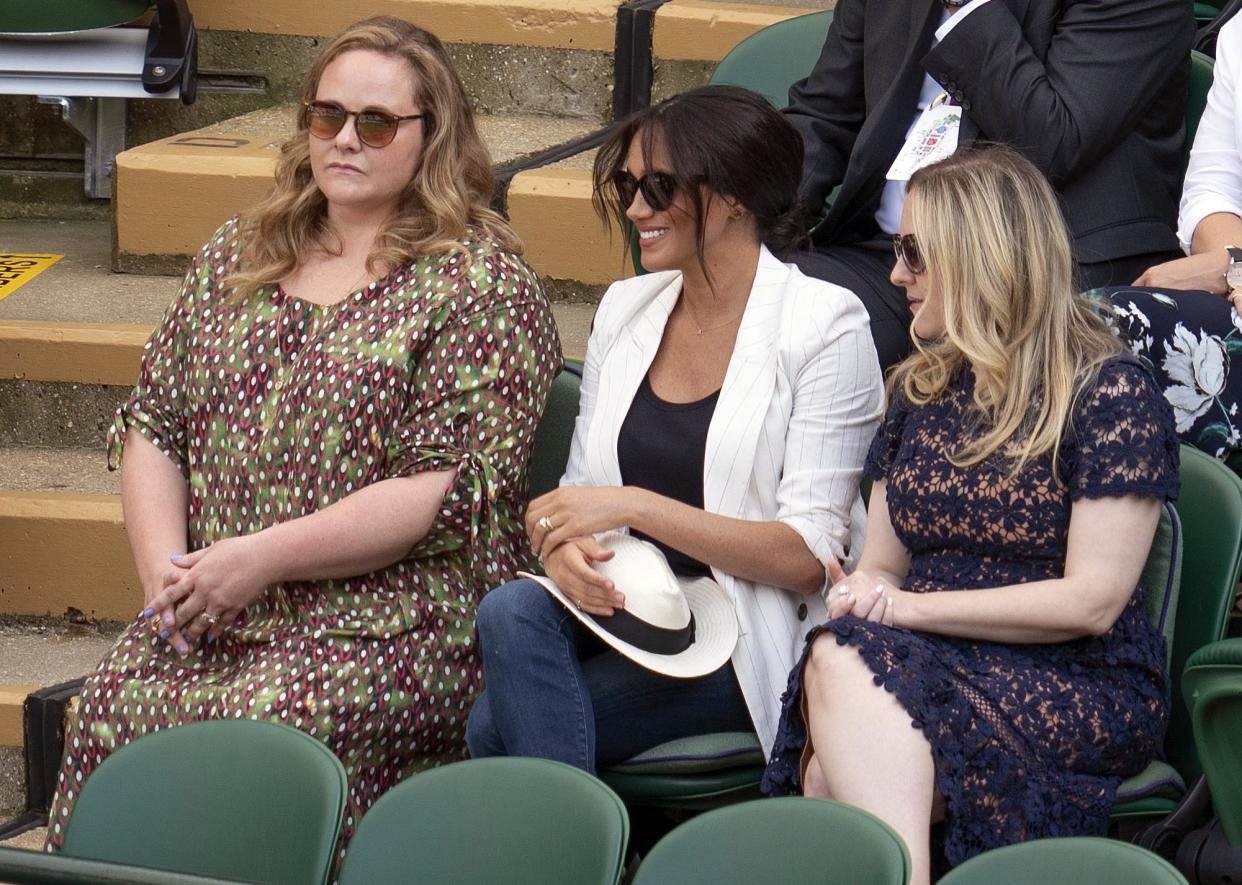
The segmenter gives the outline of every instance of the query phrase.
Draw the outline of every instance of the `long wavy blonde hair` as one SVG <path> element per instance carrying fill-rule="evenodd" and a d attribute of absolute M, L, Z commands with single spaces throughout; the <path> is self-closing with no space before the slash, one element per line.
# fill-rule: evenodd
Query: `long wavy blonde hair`
<path fill-rule="evenodd" d="M 424 127 L 424 148 L 414 175 L 402 193 L 395 213 L 380 231 L 367 262 L 368 272 L 395 268 L 420 256 L 459 251 L 468 227 L 477 228 L 509 250 L 520 253 L 520 241 L 502 217 L 488 207 L 494 185 L 490 156 L 480 137 L 469 100 L 440 40 L 429 32 L 394 16 L 377 16 L 350 25 L 326 45 L 310 68 L 303 89 L 303 101 L 314 100 L 324 69 L 343 53 L 366 49 L 407 61 Z M 326 225 L 327 201 L 311 174 L 309 135 L 299 106 L 297 131 L 282 147 L 273 191 L 260 203 L 240 216 L 239 225 L 243 248 L 238 270 L 225 281 L 243 299 L 287 276 L 312 250 L 337 248 Z"/>
<path fill-rule="evenodd" d="M 917 171 L 909 181 L 907 202 L 911 225 L 934 286 L 938 285 L 944 309 L 945 335 L 931 343 L 914 338 L 915 352 L 895 368 L 889 379 L 889 395 L 899 390 L 916 406 L 939 398 L 954 375 L 969 365 L 975 376 L 973 404 L 977 412 L 976 431 L 949 457 L 956 466 L 972 466 L 999 452 L 1009 458 L 1013 476 L 1031 459 L 1050 453 L 1054 466 L 1078 396 L 1094 382 L 1101 364 L 1123 350 L 1104 322 L 1077 293 L 1068 233 L 1055 195 L 1043 175 L 1019 153 L 1003 146 L 961 152 Z"/>

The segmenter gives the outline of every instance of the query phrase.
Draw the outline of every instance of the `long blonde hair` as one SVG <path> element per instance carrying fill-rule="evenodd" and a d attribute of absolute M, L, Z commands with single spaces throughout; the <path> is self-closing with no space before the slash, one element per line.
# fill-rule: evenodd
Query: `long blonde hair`
<path fill-rule="evenodd" d="M 429 32 L 394 16 L 378 16 L 354 23 L 330 41 L 312 64 L 303 87 L 303 101 L 314 100 L 324 69 L 343 53 L 365 49 L 404 60 L 410 65 L 425 129 L 423 151 L 414 175 L 400 196 L 397 211 L 381 230 L 366 264 L 369 272 L 397 267 L 421 256 L 458 251 L 469 227 L 477 228 L 508 250 L 520 252 L 520 241 L 500 215 L 489 208 L 494 182 L 489 154 L 480 137 L 469 100 L 440 40 Z M 239 268 L 224 282 L 243 298 L 254 294 L 258 288 L 275 283 L 292 272 L 300 260 L 316 248 L 333 248 L 325 242 L 327 201 L 313 178 L 309 156 L 309 134 L 299 107 L 297 132 L 282 146 L 273 191 L 260 203 L 240 216 L 239 226 L 243 247 Z"/>
<path fill-rule="evenodd" d="M 895 368 L 889 380 L 890 397 L 898 388 L 910 402 L 921 406 L 939 398 L 955 374 L 969 366 L 976 376 L 973 397 L 978 431 L 949 456 L 953 464 L 964 467 L 976 464 L 999 452 L 1009 458 L 1013 476 L 1031 459 L 1051 453 L 1054 466 L 1078 396 L 1094 382 L 1101 365 L 1123 348 L 1076 290 L 1069 237 L 1056 197 L 1043 175 L 1016 151 L 1002 146 L 961 152 L 915 172 L 908 185 L 910 221 L 933 284 L 938 284 L 944 310 L 945 335 L 933 343 L 915 339 L 915 352 Z"/>

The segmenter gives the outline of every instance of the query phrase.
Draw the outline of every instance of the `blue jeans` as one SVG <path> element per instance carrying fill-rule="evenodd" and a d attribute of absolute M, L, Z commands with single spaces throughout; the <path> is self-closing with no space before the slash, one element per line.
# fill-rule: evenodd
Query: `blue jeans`
<path fill-rule="evenodd" d="M 753 726 L 730 663 L 702 678 L 678 679 L 646 670 L 606 646 L 535 581 L 518 579 L 493 590 L 481 602 L 476 623 L 487 685 L 469 714 L 466 738 L 471 756 L 532 756 L 562 761 L 592 773 L 600 766 L 622 761 L 661 743 L 683 737 L 727 731 L 753 731 Z"/>

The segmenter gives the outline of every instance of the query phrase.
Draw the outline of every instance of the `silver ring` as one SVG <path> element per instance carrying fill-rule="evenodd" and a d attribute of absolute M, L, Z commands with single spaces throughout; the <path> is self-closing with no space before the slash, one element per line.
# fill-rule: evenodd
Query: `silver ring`
<path fill-rule="evenodd" d="M 205 611 L 199 614 L 209 625 L 214 626 L 220 621 L 221 617 L 219 614 L 215 614 Z"/>
<path fill-rule="evenodd" d="M 537 522 L 537 526 L 548 532 L 552 531 L 555 528 L 549 516 L 543 515 Z"/>

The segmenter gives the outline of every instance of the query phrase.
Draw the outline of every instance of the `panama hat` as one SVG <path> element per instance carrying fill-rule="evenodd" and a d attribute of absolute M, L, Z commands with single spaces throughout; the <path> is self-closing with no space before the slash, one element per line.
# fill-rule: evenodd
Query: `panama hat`
<path fill-rule="evenodd" d="M 537 581 L 593 633 L 618 652 L 648 670 L 680 678 L 700 677 L 716 671 L 730 659 L 738 637 L 738 623 L 733 604 L 723 589 L 712 578 L 681 579 L 675 576 L 663 554 L 653 544 L 620 532 L 608 532 L 596 537 L 598 544 L 614 552 L 612 559 L 593 563 L 595 569 L 610 579 L 626 599 L 625 607 L 610 616 L 596 616 L 580 610 L 550 578 L 526 573 L 520 575 Z"/>

